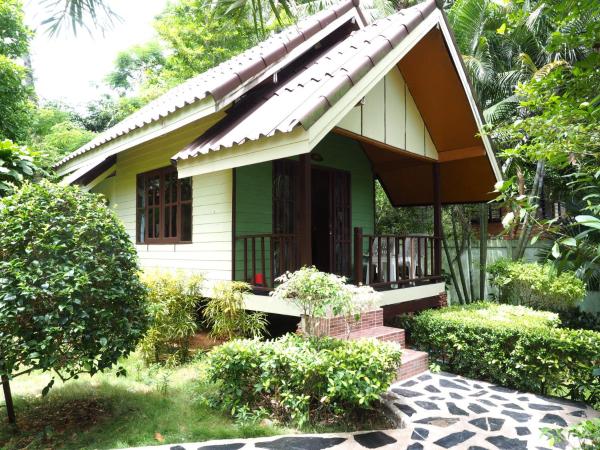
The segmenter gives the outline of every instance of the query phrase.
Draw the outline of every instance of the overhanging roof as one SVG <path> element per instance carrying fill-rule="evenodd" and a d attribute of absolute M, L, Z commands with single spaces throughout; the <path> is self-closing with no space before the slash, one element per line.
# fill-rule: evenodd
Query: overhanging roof
<path fill-rule="evenodd" d="M 341 38 L 337 43 L 327 46 L 325 51 L 315 50 L 306 58 L 290 64 L 279 76 L 278 82 L 248 93 L 228 114 L 224 119 L 171 159 L 175 161 L 186 159 L 242 144 L 280 133 L 288 133 L 298 126 L 308 129 L 389 53 L 395 48 L 422 22 L 436 9 L 434 1 L 430 0 L 387 17 Z"/>
<path fill-rule="evenodd" d="M 367 24 L 364 14 L 359 8 L 357 0 L 345 0 L 302 21 L 273 36 L 233 58 L 207 71 L 192 78 L 170 90 L 70 154 L 56 164 L 56 169 L 69 161 L 94 149 L 104 146 L 117 138 L 165 118 L 183 108 L 209 98 L 215 101 L 213 111 L 217 111 L 227 106 L 233 101 L 281 66 L 285 66 L 287 60 L 296 58 L 315 44 L 313 41 L 321 31 L 332 32 L 340 26 L 339 20 L 349 15 L 359 22 L 356 26 L 363 26 Z"/>

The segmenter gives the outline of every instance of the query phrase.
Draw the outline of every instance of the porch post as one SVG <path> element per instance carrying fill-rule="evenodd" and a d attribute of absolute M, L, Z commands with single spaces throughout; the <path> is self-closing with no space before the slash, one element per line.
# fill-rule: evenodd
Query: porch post
<path fill-rule="evenodd" d="M 439 163 L 433 163 L 432 169 L 433 179 L 433 193 L 434 239 L 434 276 L 441 276 L 442 248 L 442 242 L 441 238 L 442 234 L 442 209 L 441 198 L 440 175 L 440 170 Z"/>
<path fill-rule="evenodd" d="M 310 154 L 302 154 L 299 158 L 299 215 L 298 238 L 300 262 L 300 266 L 308 266 L 312 265 L 312 256 L 311 215 L 312 209 L 311 200 L 311 161 Z"/>
<path fill-rule="evenodd" d="M 355 227 L 354 230 L 354 281 L 357 286 L 363 283 L 363 279 L 363 231 L 362 227 Z"/>

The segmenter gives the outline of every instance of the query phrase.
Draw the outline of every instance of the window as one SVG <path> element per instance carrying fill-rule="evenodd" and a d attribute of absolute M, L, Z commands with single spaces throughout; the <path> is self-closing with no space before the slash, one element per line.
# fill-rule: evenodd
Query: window
<path fill-rule="evenodd" d="M 192 242 L 192 186 L 191 178 L 178 179 L 176 167 L 168 167 L 137 175 L 136 204 L 136 240 L 138 244 Z"/>

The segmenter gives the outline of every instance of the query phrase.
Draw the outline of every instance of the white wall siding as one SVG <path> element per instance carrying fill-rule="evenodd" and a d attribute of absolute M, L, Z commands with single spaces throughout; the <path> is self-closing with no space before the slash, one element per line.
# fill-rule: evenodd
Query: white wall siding
<path fill-rule="evenodd" d="M 356 106 L 338 123 L 338 127 L 377 141 L 426 157 L 437 159 L 438 155 L 434 144 L 411 94 L 398 68 L 394 67 L 364 98 L 362 104 Z"/>
<path fill-rule="evenodd" d="M 193 194 L 192 213 L 192 244 L 162 244 L 136 245 L 141 265 L 145 269 L 175 270 L 179 269 L 204 274 L 210 286 L 214 281 L 231 279 L 232 195 L 232 169 L 192 177 Z M 136 175 L 169 165 L 171 156 L 183 145 L 177 138 L 169 140 L 159 140 L 118 155 L 116 167 L 116 175 L 104 181 L 94 188 L 93 192 L 101 192 L 109 198 L 110 204 L 122 221 L 133 242 L 136 236 Z"/>

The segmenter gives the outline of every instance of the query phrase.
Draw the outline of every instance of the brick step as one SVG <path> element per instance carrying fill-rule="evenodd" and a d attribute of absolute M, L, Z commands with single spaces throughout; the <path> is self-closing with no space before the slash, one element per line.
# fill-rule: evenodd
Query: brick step
<path fill-rule="evenodd" d="M 396 380 L 400 381 L 414 376 L 420 374 L 429 370 L 428 357 L 428 353 L 404 348 L 402 356 L 402 362 Z"/>
<path fill-rule="evenodd" d="M 366 328 L 354 331 L 350 333 L 349 338 L 354 339 L 376 338 L 378 340 L 398 343 L 401 347 L 405 347 L 405 338 L 404 340 L 405 333 L 403 329 L 384 326 L 373 326 L 375 327 Z"/>

